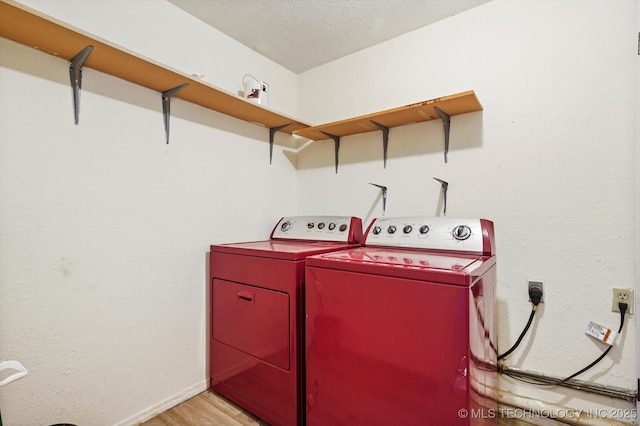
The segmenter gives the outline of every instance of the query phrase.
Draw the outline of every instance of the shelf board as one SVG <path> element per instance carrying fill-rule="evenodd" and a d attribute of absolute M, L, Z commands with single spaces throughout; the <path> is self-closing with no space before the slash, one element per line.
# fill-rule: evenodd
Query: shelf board
<path fill-rule="evenodd" d="M 372 120 L 389 128 L 409 124 L 432 120 L 441 118 L 433 107 L 438 107 L 450 116 L 458 115 L 482 110 L 482 106 L 473 90 L 460 93 L 379 112 L 322 125 L 310 127 L 295 131 L 295 135 L 301 136 L 315 141 L 329 139 L 325 132 L 334 136 L 340 137 L 379 130 Z"/>
<path fill-rule="evenodd" d="M 189 83 L 187 87 L 177 93 L 175 97 L 236 118 L 271 128 L 289 124 L 280 131 L 290 134 L 294 131 L 308 127 L 308 124 L 286 116 L 213 86 L 179 71 L 174 70 L 56 20 L 37 11 L 10 0 L 1 0 L 0 5 L 0 36 L 65 59 L 69 60 L 88 45 L 95 46 L 84 66 L 103 72 L 161 93 L 185 83 Z"/>

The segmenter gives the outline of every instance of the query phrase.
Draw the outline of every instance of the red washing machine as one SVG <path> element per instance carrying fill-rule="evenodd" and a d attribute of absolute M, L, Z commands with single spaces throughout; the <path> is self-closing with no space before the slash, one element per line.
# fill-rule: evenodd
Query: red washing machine
<path fill-rule="evenodd" d="M 284 217 L 278 222 L 267 241 L 212 245 L 210 255 L 211 315 L 210 374 L 212 388 L 271 425 L 303 425 L 304 407 L 303 403 L 304 387 L 304 282 L 305 259 L 311 255 L 338 251 L 356 247 L 362 238 L 362 223 L 359 218 L 343 216 Z"/>
<path fill-rule="evenodd" d="M 496 424 L 498 415 L 495 394 L 497 375 L 495 311 L 496 262 L 493 223 L 483 219 L 417 218 L 377 218 L 368 227 L 361 248 L 307 257 L 306 278 L 306 421 L 308 426 L 368 425 L 438 426 Z"/>

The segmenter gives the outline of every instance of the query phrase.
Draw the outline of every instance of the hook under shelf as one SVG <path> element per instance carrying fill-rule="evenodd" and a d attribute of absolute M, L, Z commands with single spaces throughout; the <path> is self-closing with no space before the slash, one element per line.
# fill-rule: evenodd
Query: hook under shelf
<path fill-rule="evenodd" d="M 439 114 L 443 121 L 445 137 L 445 143 L 444 160 L 446 164 L 448 161 L 449 140 L 450 132 L 450 116 L 437 106 L 433 106 L 434 110 Z"/>
<path fill-rule="evenodd" d="M 70 61 L 69 72 L 73 95 L 74 113 L 75 124 L 79 124 L 79 113 L 80 93 L 82 82 L 82 67 L 93 49 L 93 45 L 88 45 L 73 57 Z"/>
<path fill-rule="evenodd" d="M 340 137 L 331 134 L 323 131 L 320 132 L 322 133 L 330 138 L 334 141 L 335 149 L 335 169 L 336 175 L 338 171 L 339 155 L 340 141 Z"/>
<path fill-rule="evenodd" d="M 369 121 L 374 124 L 376 126 L 382 131 L 383 139 L 383 164 L 385 169 L 386 169 L 387 159 L 388 145 L 389 141 L 389 127 L 383 125 L 373 120 Z"/>
<path fill-rule="evenodd" d="M 163 111 L 164 123 L 166 138 L 166 143 L 169 143 L 169 132 L 170 114 L 170 103 L 171 97 L 175 95 L 179 91 L 183 89 L 188 86 L 188 82 L 183 84 L 175 87 L 166 91 L 162 92 L 162 103 Z"/>
<path fill-rule="evenodd" d="M 274 141 L 274 137 L 276 132 L 292 124 L 293 123 L 288 123 L 286 124 L 269 128 L 269 163 L 272 164 L 273 149 Z"/>

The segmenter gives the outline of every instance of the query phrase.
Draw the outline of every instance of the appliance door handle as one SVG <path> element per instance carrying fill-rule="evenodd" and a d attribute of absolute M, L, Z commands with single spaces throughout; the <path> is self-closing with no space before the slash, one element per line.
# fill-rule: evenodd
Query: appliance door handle
<path fill-rule="evenodd" d="M 243 301 L 250 303 L 255 303 L 255 294 L 247 291 L 238 291 L 237 294 L 238 298 Z"/>

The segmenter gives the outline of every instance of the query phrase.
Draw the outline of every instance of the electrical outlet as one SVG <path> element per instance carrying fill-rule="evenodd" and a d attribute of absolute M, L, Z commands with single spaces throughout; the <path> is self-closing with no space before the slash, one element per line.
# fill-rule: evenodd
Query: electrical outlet
<path fill-rule="evenodd" d="M 620 312 L 618 304 L 621 302 L 625 303 L 628 305 L 626 313 L 631 315 L 633 312 L 634 301 L 633 300 L 633 289 L 627 289 L 613 288 L 612 309 L 613 312 Z"/>
<path fill-rule="evenodd" d="M 543 281 L 530 281 L 532 280 L 528 281 L 528 295 L 530 295 L 533 288 L 539 288 L 542 295 L 540 302 L 541 303 L 545 302 L 544 301 Z M 529 296 L 529 302 L 531 302 L 531 298 Z"/>

